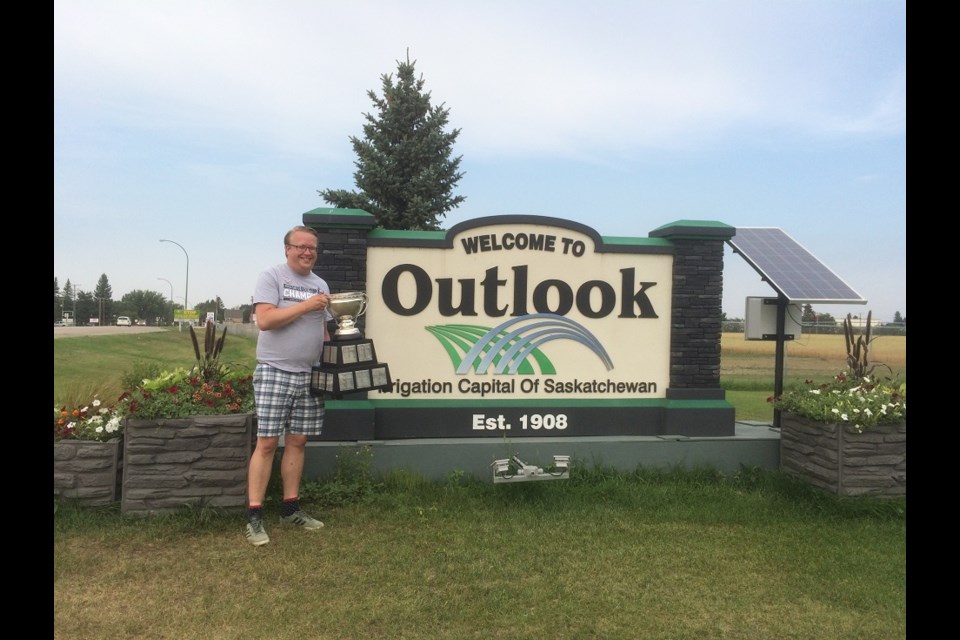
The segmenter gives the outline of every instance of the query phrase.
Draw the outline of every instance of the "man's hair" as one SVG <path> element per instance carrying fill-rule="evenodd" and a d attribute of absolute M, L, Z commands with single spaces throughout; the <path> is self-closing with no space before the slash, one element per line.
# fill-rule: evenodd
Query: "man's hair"
<path fill-rule="evenodd" d="M 312 234 L 316 238 L 318 238 L 317 232 L 312 228 L 305 226 L 296 226 L 286 233 L 284 237 L 284 244 L 290 244 L 290 239 L 293 234 L 297 232 L 306 232 Z"/>

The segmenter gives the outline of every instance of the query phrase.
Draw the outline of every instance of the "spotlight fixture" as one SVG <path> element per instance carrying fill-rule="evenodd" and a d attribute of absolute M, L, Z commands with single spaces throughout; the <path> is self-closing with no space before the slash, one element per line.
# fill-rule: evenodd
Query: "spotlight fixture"
<path fill-rule="evenodd" d="M 553 465 L 546 471 L 541 467 L 534 465 L 527 464 L 516 456 L 506 459 L 498 459 L 491 463 L 493 470 L 493 479 L 494 483 L 563 479 L 569 478 L 570 455 L 554 455 L 553 460 Z"/>

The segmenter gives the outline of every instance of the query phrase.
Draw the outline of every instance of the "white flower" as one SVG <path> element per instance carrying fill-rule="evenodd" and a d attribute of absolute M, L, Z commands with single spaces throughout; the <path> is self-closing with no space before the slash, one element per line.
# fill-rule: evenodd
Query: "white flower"
<path fill-rule="evenodd" d="M 846 413 L 842 413 L 841 416 L 840 416 L 843 421 L 848 421 L 848 416 Z"/>
<path fill-rule="evenodd" d="M 119 416 L 113 416 L 107 423 L 105 428 L 108 433 L 113 433 L 119 430 L 120 426 L 121 420 Z"/>
<path fill-rule="evenodd" d="M 832 413 L 837 414 L 839 413 L 839 409 L 835 408 L 831 409 Z"/>
<path fill-rule="evenodd" d="M 873 414 L 869 407 L 864 410 L 864 411 L 867 416 L 872 416 Z"/>
<path fill-rule="evenodd" d="M 95 430 L 96 433 L 101 433 L 104 431 L 104 427 L 102 426 L 98 426 Z"/>
<path fill-rule="evenodd" d="M 101 401 L 98 399 L 94 399 L 94 400 L 92 403 L 94 407 L 98 407 L 101 405 Z"/>
<path fill-rule="evenodd" d="M 816 395 L 818 395 L 820 394 L 820 390 L 818 389 L 813 389 L 809 390 L 809 393 Z"/>

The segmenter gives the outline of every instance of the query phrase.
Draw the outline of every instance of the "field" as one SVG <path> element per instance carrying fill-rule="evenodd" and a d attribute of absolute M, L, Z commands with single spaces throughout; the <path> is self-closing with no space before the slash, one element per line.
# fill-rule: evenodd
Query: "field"
<path fill-rule="evenodd" d="M 726 390 L 726 399 L 735 407 L 737 420 L 768 421 L 773 420 L 773 407 L 768 401 L 775 393 L 775 343 L 770 341 L 746 341 L 741 333 L 723 333 L 721 343 L 721 386 Z M 847 370 L 845 339 L 843 335 L 803 335 L 799 340 L 785 342 L 784 377 L 784 390 L 807 380 L 825 381 Z M 870 346 L 870 360 L 875 366 L 874 376 L 878 378 L 893 377 L 906 381 L 906 336 L 880 336 L 874 338 Z"/>
<path fill-rule="evenodd" d="M 803 335 L 797 340 L 785 342 L 784 381 L 802 381 L 806 379 L 822 379 L 847 370 L 845 340 L 843 335 L 831 335 Z M 772 390 L 775 368 L 775 343 L 771 341 L 746 341 L 741 333 L 723 333 L 721 343 L 721 381 L 731 383 L 733 389 L 744 383 L 768 381 Z M 870 348 L 870 361 L 876 365 L 875 374 L 879 376 L 897 376 L 905 379 L 906 365 L 906 336 L 880 336 L 873 338 Z"/>

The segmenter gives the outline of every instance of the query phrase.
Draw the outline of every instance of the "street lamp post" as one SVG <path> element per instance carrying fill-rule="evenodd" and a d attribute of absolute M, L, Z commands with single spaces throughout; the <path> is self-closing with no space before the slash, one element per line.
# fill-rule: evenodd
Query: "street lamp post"
<path fill-rule="evenodd" d="M 76 308 L 78 294 L 80 285 L 74 282 L 73 289 L 73 318 L 74 326 L 79 326 L 77 317 Z"/>
<path fill-rule="evenodd" d="M 172 324 L 174 320 L 174 298 L 173 287 L 172 283 L 168 280 L 164 278 L 159 278 L 158 276 L 158 280 L 166 281 L 170 288 L 171 310 L 171 314 L 170 318 Z"/>
<path fill-rule="evenodd" d="M 187 299 L 188 294 L 189 274 L 189 256 L 186 250 L 183 246 L 176 242 L 172 240 L 164 239 L 160 239 L 159 242 L 167 242 L 175 244 L 183 250 L 186 258 L 186 278 L 185 283 L 184 306 L 185 312 L 188 308 Z"/>

